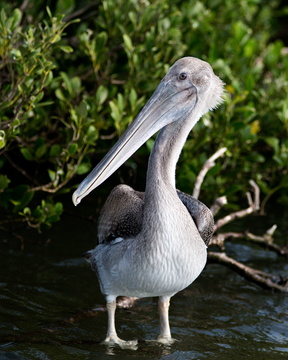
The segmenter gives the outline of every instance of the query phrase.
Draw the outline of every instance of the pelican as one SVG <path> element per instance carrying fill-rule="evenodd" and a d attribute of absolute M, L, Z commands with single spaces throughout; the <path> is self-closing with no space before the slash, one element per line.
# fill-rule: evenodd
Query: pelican
<path fill-rule="evenodd" d="M 106 298 L 108 318 L 108 329 L 105 344 L 117 344 L 123 347 L 134 345 L 136 341 L 125 341 L 119 338 L 116 332 L 115 323 L 116 298 L 120 296 L 143 298 L 144 297 L 159 297 L 158 305 L 160 318 L 160 333 L 157 339 L 160 343 L 169 344 L 173 342 L 169 324 L 169 306 L 171 297 L 188 286 L 199 276 L 205 265 L 207 257 L 207 246 L 213 232 L 213 217 L 209 209 L 203 204 L 189 195 L 181 192 L 175 188 L 175 168 L 183 146 L 190 131 L 203 114 L 217 107 L 222 101 L 223 83 L 214 73 L 211 67 L 207 62 L 191 57 L 184 57 L 176 62 L 169 70 L 150 99 L 122 136 L 100 162 L 82 182 L 72 196 L 75 205 L 109 177 L 143 144 L 154 134 L 160 130 L 150 155 L 148 164 L 145 193 L 138 192 L 126 185 L 120 185 L 112 190 L 101 211 L 98 224 L 98 245 L 87 254 L 92 268 L 97 274 L 102 292 Z"/>

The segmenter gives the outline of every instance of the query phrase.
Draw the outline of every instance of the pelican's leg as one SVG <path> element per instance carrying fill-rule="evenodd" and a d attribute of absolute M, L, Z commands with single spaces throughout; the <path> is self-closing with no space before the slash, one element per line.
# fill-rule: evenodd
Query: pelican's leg
<path fill-rule="evenodd" d="M 106 308 L 107 306 L 108 318 L 108 327 L 106 339 L 105 338 L 104 343 L 112 343 L 119 339 L 116 332 L 115 324 L 115 320 L 116 302 L 116 298 L 115 300 L 109 301 L 107 301 Z"/>
<path fill-rule="evenodd" d="M 165 296 L 161 296 L 159 297 L 158 306 L 160 318 L 160 333 L 157 339 L 157 341 L 162 343 L 165 344 L 170 344 L 174 342 L 174 341 L 171 336 L 169 321 L 169 315 L 170 297 Z"/>
<path fill-rule="evenodd" d="M 137 344 L 137 340 L 131 341 L 125 341 L 119 338 L 116 332 L 115 323 L 116 300 L 116 298 L 115 297 L 113 300 L 107 300 L 107 304 L 106 304 L 108 315 L 108 329 L 106 337 L 104 341 L 103 340 L 103 344 L 109 345 L 113 345 L 117 344 L 122 348 L 129 348 L 134 349 Z"/>

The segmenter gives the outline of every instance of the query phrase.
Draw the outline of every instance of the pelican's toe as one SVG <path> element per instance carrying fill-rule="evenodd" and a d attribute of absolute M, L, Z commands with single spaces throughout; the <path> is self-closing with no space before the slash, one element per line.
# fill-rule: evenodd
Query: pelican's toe
<path fill-rule="evenodd" d="M 104 345 L 113 346 L 118 345 L 120 348 L 125 349 L 137 350 L 138 341 L 137 340 L 125 341 L 121 339 L 117 336 L 117 334 L 113 335 L 107 336 L 103 342 L 101 343 Z"/>

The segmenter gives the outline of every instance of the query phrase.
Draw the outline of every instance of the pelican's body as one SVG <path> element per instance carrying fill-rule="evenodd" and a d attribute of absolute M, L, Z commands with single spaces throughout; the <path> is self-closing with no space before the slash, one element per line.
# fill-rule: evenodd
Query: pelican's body
<path fill-rule="evenodd" d="M 136 192 L 126 185 L 120 185 L 112 191 L 100 214 L 98 231 L 100 244 L 90 252 L 89 260 L 92 267 L 98 274 L 102 292 L 111 298 L 123 295 L 131 297 L 171 296 L 190 285 L 202 270 L 206 262 L 207 252 L 207 246 L 201 237 L 192 217 L 175 190 L 174 197 L 163 192 L 161 196 L 162 200 L 158 201 L 157 196 L 153 199 L 162 209 L 160 218 L 155 218 L 156 208 L 149 210 L 145 205 L 146 200 L 143 193 Z M 205 228 L 211 235 L 213 230 L 213 217 L 209 210 L 201 202 L 194 201 L 205 215 Z M 116 214 L 112 212 L 111 208 L 116 210 Z M 155 237 L 159 240 L 154 242 Z"/>
<path fill-rule="evenodd" d="M 219 78 L 215 76 L 209 64 L 194 58 L 183 58 L 176 62 L 162 81 L 152 97 L 132 124 L 106 156 L 81 184 L 72 197 L 76 204 L 93 189 L 108 177 L 151 136 L 162 128 L 155 142 L 148 164 L 145 194 L 137 192 L 125 185 L 117 186 L 109 196 L 100 214 L 98 231 L 99 245 L 89 253 L 89 261 L 98 276 L 102 292 L 106 295 L 108 314 L 108 332 L 105 342 L 125 346 L 126 342 L 118 338 L 115 328 L 114 317 L 117 296 L 140 297 L 159 296 L 160 328 L 159 342 L 172 342 L 168 317 L 169 300 L 174 294 L 190 285 L 198 276 L 205 266 L 207 255 L 207 245 L 213 233 L 213 216 L 206 206 L 190 196 L 177 191 L 175 187 L 175 170 L 177 161 L 188 134 L 194 125 L 203 114 L 220 103 L 223 85 Z"/>

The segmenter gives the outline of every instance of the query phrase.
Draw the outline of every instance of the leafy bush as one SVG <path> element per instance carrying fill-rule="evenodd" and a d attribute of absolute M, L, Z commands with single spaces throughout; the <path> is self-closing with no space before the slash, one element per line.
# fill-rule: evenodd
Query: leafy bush
<path fill-rule="evenodd" d="M 60 218 L 62 207 L 55 195 L 71 191 L 81 179 L 91 168 L 124 130 L 145 103 L 169 67 L 180 57 L 189 55 L 202 58 L 210 63 L 216 72 L 226 83 L 226 103 L 215 112 L 207 115 L 197 125 L 186 143 L 178 168 L 178 187 L 189 192 L 202 165 L 219 147 L 226 146 L 229 150 L 225 159 L 210 170 L 202 188 L 202 195 L 209 204 L 218 195 L 227 195 L 234 207 L 246 191 L 249 179 L 253 178 L 260 186 L 267 199 L 277 190 L 282 189 L 277 200 L 287 203 L 288 165 L 288 112 L 287 79 L 288 61 L 285 48 L 280 40 L 270 41 L 278 1 L 236 0 L 206 0 L 202 1 L 158 0 L 152 2 L 141 0 L 117 0 L 117 7 L 114 0 L 90 1 L 59 0 L 55 3 L 43 0 L 36 2 L 23 2 L 22 8 L 17 8 L 18 2 L 1 1 L 0 30 L 0 76 L 1 86 L 0 113 L 1 124 L 0 135 L 0 206 L 7 214 L 18 215 L 34 227 L 49 225 Z M 151 143 L 138 155 L 147 157 Z M 134 157 L 132 169 L 143 162 Z"/>

